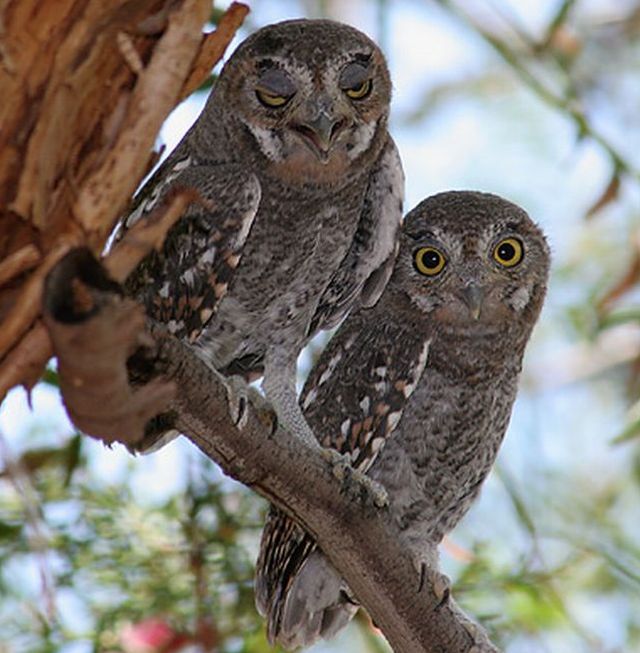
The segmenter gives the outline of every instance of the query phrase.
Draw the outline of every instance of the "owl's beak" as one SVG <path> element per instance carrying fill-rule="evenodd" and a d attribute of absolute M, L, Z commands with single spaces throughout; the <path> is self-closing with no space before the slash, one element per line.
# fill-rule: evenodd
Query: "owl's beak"
<path fill-rule="evenodd" d="M 482 289 L 474 283 L 471 283 L 464 288 L 461 293 L 461 298 L 469 310 L 470 313 L 475 321 L 479 318 L 484 297 L 484 293 Z"/>
<path fill-rule="evenodd" d="M 313 120 L 309 120 L 295 126 L 296 131 L 303 136 L 305 142 L 322 162 L 326 164 L 329 152 L 338 135 L 345 126 L 346 122 L 344 119 L 337 119 L 322 110 Z"/>

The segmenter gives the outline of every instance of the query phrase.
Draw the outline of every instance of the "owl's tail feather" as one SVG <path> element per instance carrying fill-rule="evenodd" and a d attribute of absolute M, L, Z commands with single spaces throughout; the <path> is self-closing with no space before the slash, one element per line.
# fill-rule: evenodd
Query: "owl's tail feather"
<path fill-rule="evenodd" d="M 267 517 L 256 567 L 255 595 L 257 610 L 267 619 L 267 634 L 271 644 L 278 643 L 288 650 L 310 645 L 319 638 L 331 638 L 348 623 L 357 610 L 357 605 L 349 596 L 348 589 L 341 577 L 316 545 L 314 541 L 285 514 L 272 506 Z"/>
<path fill-rule="evenodd" d="M 323 554 L 317 548 L 309 556 L 294 578 L 286 594 L 270 604 L 268 615 L 268 636 L 271 643 L 277 642 L 288 650 L 309 646 L 318 639 L 329 639 L 336 635 L 351 619 L 359 608 L 348 596 L 344 582 Z"/>

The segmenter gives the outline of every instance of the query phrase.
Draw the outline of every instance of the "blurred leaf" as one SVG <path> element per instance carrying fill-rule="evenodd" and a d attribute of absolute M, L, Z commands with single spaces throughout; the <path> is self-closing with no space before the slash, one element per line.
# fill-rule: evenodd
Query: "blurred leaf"
<path fill-rule="evenodd" d="M 534 540 L 536 536 L 536 527 L 528 509 L 525 504 L 517 488 L 514 480 L 503 466 L 497 464 L 495 470 L 497 476 L 501 481 L 517 514 L 520 522 Z"/>
<path fill-rule="evenodd" d="M 635 323 L 640 324 L 640 307 L 632 307 L 608 313 L 603 316 L 600 321 L 600 329 L 604 329 L 628 323 Z"/>
<path fill-rule="evenodd" d="M 18 537 L 22 531 L 22 525 L 14 524 L 10 524 L 0 520 L 0 539 L 14 539 Z"/>
<path fill-rule="evenodd" d="M 66 448 L 65 475 L 64 482 L 64 486 L 68 487 L 74 473 L 80 464 L 82 460 L 81 454 L 83 437 L 80 433 L 76 433 L 76 435 L 71 438 Z"/>
<path fill-rule="evenodd" d="M 618 198 L 621 180 L 619 170 L 615 170 L 607 186 L 600 196 L 588 210 L 585 216 L 585 218 L 589 219 L 593 217 L 603 209 Z"/>
<path fill-rule="evenodd" d="M 631 262 L 621 279 L 612 287 L 608 291 L 600 300 L 597 305 L 598 311 L 602 313 L 606 311 L 609 306 L 638 285 L 640 278 L 640 249 L 636 244 Z"/>
<path fill-rule="evenodd" d="M 634 439 L 640 437 L 640 417 L 630 423 L 622 432 L 610 442 L 615 445 L 625 443 Z"/>

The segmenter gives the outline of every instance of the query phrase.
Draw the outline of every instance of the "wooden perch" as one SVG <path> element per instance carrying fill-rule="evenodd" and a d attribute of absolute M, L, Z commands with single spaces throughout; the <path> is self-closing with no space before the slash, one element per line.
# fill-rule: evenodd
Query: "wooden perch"
<path fill-rule="evenodd" d="M 107 277 L 102 267 L 87 248 L 80 248 L 69 253 L 47 277 L 45 299 L 45 323 L 48 327 L 57 359 L 61 393 L 69 416 L 79 429 L 100 438 L 108 444 L 117 441 L 132 445 L 143 436 L 146 422 L 166 408 L 175 391 L 173 382 L 154 380 L 135 390 L 129 385 L 126 361 L 140 347 L 153 348 L 153 340 L 144 331 L 145 318 L 143 309 L 132 300 L 123 297 L 119 285 Z"/>
<path fill-rule="evenodd" d="M 204 83 L 211 73 L 212 68 L 221 58 L 249 11 L 247 6 L 237 2 L 233 2 L 219 21 L 216 31 L 205 35 L 197 58 L 193 65 L 191 73 L 182 90 L 181 99 L 187 97 Z"/>
<path fill-rule="evenodd" d="M 174 424 L 229 475 L 252 488 L 276 504 L 312 534 L 398 653 L 496 653 L 483 630 L 471 622 L 450 598 L 444 600 L 434 589 L 441 577 L 436 573 L 421 580 L 402 544 L 402 536 L 386 511 L 379 511 L 361 499 L 360 489 L 349 480 L 339 482 L 321 455 L 281 428 L 274 429 L 273 413 L 263 400 L 258 406 L 248 404 L 242 429 L 238 429 L 228 413 L 226 386 L 219 375 L 195 355 L 193 351 L 158 325 L 149 325 L 153 340 L 144 331 L 139 307 L 121 297 L 119 287 L 107 278 L 86 249 L 71 254 L 48 276 L 46 300 L 48 325 L 58 356 L 61 390 L 72 418 L 80 428 L 109 442 L 119 440 L 129 444 L 142 435 L 144 418 L 169 408 L 175 417 Z M 146 360 L 164 380 L 155 380 L 141 389 L 133 390 L 128 386 L 126 362 L 135 347 L 141 345 L 156 354 Z M 109 412 L 115 412 L 109 425 Z"/>

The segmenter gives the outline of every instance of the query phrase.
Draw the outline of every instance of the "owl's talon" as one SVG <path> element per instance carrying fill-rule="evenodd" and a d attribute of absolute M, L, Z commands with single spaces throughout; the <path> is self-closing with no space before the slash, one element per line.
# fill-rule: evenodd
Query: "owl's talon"
<path fill-rule="evenodd" d="M 250 388 L 244 379 L 239 376 L 231 376 L 224 379 L 224 386 L 226 391 L 228 408 L 229 414 L 234 424 L 238 429 L 242 430 L 246 424 L 248 417 L 248 408 Z"/>
<path fill-rule="evenodd" d="M 339 480 L 344 480 L 345 476 L 345 467 L 349 467 L 349 458 L 346 454 L 342 454 L 335 449 L 327 448 L 321 448 L 321 455 L 328 464 L 332 466 L 332 470 L 335 477 Z"/>
<path fill-rule="evenodd" d="M 444 607 L 448 602 L 451 595 L 451 581 L 446 575 L 440 572 L 435 572 L 433 580 L 433 590 L 435 595 L 438 600 L 438 604 L 435 608 L 438 610 Z"/>
<path fill-rule="evenodd" d="M 350 482 L 355 484 L 361 495 L 364 495 L 365 499 L 370 499 L 374 506 L 381 508 L 388 506 L 388 494 L 385 488 L 379 483 L 369 477 L 365 474 L 353 468 L 350 463 L 350 457 L 346 454 L 342 454 L 334 449 L 328 448 L 324 448 L 320 451 L 322 456 L 332 468 L 332 473 L 341 483 L 346 484 Z"/>

